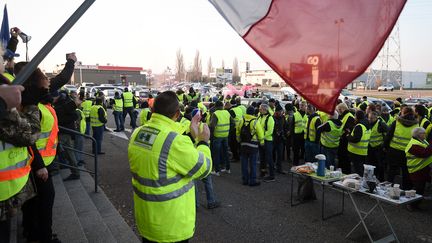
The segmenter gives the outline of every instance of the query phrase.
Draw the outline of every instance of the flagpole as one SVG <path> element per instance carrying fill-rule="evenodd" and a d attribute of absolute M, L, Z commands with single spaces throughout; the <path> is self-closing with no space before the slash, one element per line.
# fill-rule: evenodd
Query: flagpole
<path fill-rule="evenodd" d="M 12 84 L 19 85 L 23 84 L 32 73 L 49 53 L 64 36 L 82 16 L 96 0 L 85 0 L 79 7 L 60 28 L 42 48 L 28 64 L 24 66 L 22 70 L 17 76 Z"/>

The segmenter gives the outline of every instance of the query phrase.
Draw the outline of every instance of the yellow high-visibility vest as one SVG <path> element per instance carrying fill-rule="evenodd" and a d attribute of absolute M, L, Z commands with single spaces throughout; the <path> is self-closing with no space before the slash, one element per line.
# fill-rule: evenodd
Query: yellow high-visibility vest
<path fill-rule="evenodd" d="M 136 224 L 140 235 L 151 241 L 160 242 L 179 242 L 190 238 L 194 235 L 196 212 L 194 179 L 202 179 L 210 173 L 212 165 L 210 149 L 205 145 L 194 146 L 189 137 L 177 133 L 178 125 L 168 117 L 154 113 L 151 120 L 145 125 L 135 130 L 129 142 L 128 155 L 132 177 L 132 183 L 134 194 L 134 208 Z"/>

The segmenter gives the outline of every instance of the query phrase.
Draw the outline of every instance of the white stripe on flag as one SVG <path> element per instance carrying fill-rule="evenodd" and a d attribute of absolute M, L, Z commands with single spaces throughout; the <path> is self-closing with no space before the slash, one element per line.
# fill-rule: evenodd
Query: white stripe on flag
<path fill-rule="evenodd" d="M 247 33 L 251 26 L 263 18 L 267 14 L 271 4 L 272 0 L 219 0 L 209 0 L 230 25 L 236 30 L 236 32 L 242 36 Z"/>

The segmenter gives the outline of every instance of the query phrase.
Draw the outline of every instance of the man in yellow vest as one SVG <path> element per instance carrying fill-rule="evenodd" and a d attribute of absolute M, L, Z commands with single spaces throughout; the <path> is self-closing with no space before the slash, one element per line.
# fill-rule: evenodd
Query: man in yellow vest
<path fill-rule="evenodd" d="M 93 99 L 92 101 L 90 95 L 88 92 L 85 95 L 85 99 L 82 103 L 81 105 L 83 113 L 84 113 L 86 124 L 86 128 L 85 133 L 86 135 L 90 135 L 90 127 L 91 129 L 90 120 L 90 110 L 93 103 Z"/>
<path fill-rule="evenodd" d="M 337 110 L 339 114 L 339 118 L 342 123 L 342 129 L 343 133 L 340 140 L 338 150 L 338 167 L 341 168 L 344 174 L 351 174 L 351 164 L 347 147 L 348 147 L 348 142 L 347 137 L 355 125 L 355 120 L 354 116 L 348 108 L 348 107 L 345 103 L 341 103 L 336 106 L 336 110 Z"/>
<path fill-rule="evenodd" d="M 293 114 L 293 118 L 292 123 L 294 127 L 294 132 L 292 140 L 293 142 L 292 146 L 293 154 L 293 165 L 299 165 L 300 158 L 302 158 L 304 153 L 304 130 L 305 126 L 304 121 L 304 117 L 306 117 L 306 106 L 307 108 L 306 102 L 301 102 L 299 110 L 295 110 Z"/>
<path fill-rule="evenodd" d="M 273 141 L 274 121 L 273 117 L 269 113 L 269 108 L 268 104 L 261 104 L 259 108 L 260 114 L 258 118 L 258 122 L 263 129 L 264 135 L 264 146 L 259 148 L 260 162 L 260 177 L 263 177 L 265 182 L 270 182 L 275 181 L 274 169 L 273 156 Z M 268 167 L 268 176 L 265 177 L 266 171 L 266 167 Z"/>
<path fill-rule="evenodd" d="M 124 127 L 123 108 L 123 100 L 120 95 L 119 92 L 116 91 L 114 96 L 114 100 L 112 102 L 113 113 L 116 126 L 116 129 L 113 131 L 116 132 L 124 131 Z"/>
<path fill-rule="evenodd" d="M 236 130 L 238 140 L 240 144 L 240 155 L 242 174 L 242 181 L 243 185 L 255 186 L 259 186 L 261 184 L 256 180 L 257 172 L 257 161 L 258 157 L 259 145 L 264 146 L 264 134 L 262 126 L 259 124 L 256 116 L 254 116 L 255 111 L 254 107 L 250 106 L 247 110 L 245 115 Z"/>
<path fill-rule="evenodd" d="M 393 182 L 396 175 L 402 174 L 402 190 L 409 190 L 411 187 L 411 183 L 409 179 L 405 150 L 411 138 L 411 134 L 413 129 L 419 126 L 414 112 L 411 107 L 404 107 L 401 111 L 401 115 L 397 117 L 395 122 L 391 125 L 387 134 L 384 140 L 384 147 L 387 151 L 386 150 L 386 155 L 387 163 L 389 168 L 388 175 L 388 182 Z"/>
<path fill-rule="evenodd" d="M 70 94 L 71 98 L 75 99 L 73 100 L 79 99 L 78 105 L 76 111 L 78 118 L 76 121 L 76 125 L 77 131 L 81 133 L 81 134 L 85 134 L 86 126 L 85 116 L 82 110 L 82 103 L 79 104 L 82 101 L 75 91 L 71 91 Z M 74 148 L 79 151 L 83 151 L 84 138 L 83 136 L 75 135 L 74 138 Z M 75 151 L 75 156 L 77 161 L 77 165 L 80 166 L 84 164 L 86 164 L 85 163 L 82 157 L 82 153 Z"/>
<path fill-rule="evenodd" d="M 105 154 L 105 153 L 101 151 L 102 140 L 103 140 L 104 125 L 107 121 L 107 115 L 105 110 L 102 106 L 102 99 L 96 98 L 95 103 L 92 107 L 90 112 L 91 124 L 93 132 L 93 138 L 95 138 L 96 142 L 96 148 L 93 144 L 93 153 L 96 153 L 100 155 Z"/>
<path fill-rule="evenodd" d="M 347 136 L 348 144 L 348 148 L 350 159 L 353 164 L 354 173 L 361 175 L 363 175 L 363 169 L 364 171 L 363 165 L 365 164 L 367 156 L 370 137 L 369 123 L 365 116 L 365 113 L 361 110 L 357 110 L 355 116 L 356 124 L 351 133 Z"/>
<path fill-rule="evenodd" d="M 189 137 L 178 134 L 180 127 L 176 121 L 180 114 L 178 101 L 175 93 L 171 91 L 166 91 L 157 96 L 155 100 L 152 118 L 147 124 L 134 131 L 131 138 L 128 149 L 128 154 L 131 172 L 134 195 L 135 218 L 138 230 L 144 242 L 185 242 L 193 237 L 195 226 L 196 212 L 194 179 L 200 179 L 205 177 L 210 173 L 212 164 L 208 142 L 210 135 L 207 125 L 200 126 L 197 115 L 192 119 L 190 127 L 192 137 L 198 143 L 195 147 Z"/>
<path fill-rule="evenodd" d="M 211 143 L 211 148 L 212 156 L 214 163 L 214 175 L 219 176 L 221 171 L 221 165 L 226 172 L 230 174 L 230 162 L 228 156 L 228 139 L 231 128 L 235 128 L 235 123 L 233 119 L 228 111 L 223 109 L 223 104 L 221 101 L 217 101 L 215 105 L 215 111 L 212 115 L 210 119 L 210 125 L 209 125 L 212 136 Z"/>
<path fill-rule="evenodd" d="M 424 195 L 426 184 L 431 181 L 430 171 L 432 171 L 430 167 L 432 163 L 432 147 L 426 140 L 426 133 L 425 128 L 419 127 L 413 129 L 412 133 L 412 137 L 405 150 L 406 155 L 407 159 L 407 164 L 409 175 L 411 181 L 417 194 Z M 419 201 L 408 206 L 408 210 L 418 209 Z"/>
<path fill-rule="evenodd" d="M 318 129 L 319 133 L 321 134 L 320 139 L 321 148 L 322 152 L 326 157 L 326 164 L 327 170 L 331 166 L 337 166 L 335 161 L 337 154 L 338 149 L 341 135 L 343 134 L 342 126 L 342 122 L 338 118 L 339 114 L 336 110 L 333 115 L 322 125 Z"/>
<path fill-rule="evenodd" d="M 235 98 L 229 102 L 230 107 L 228 110 L 235 123 L 235 127 L 237 128 L 240 122 L 243 118 L 243 114 L 242 109 L 241 107 L 237 105 Z M 230 131 L 229 138 L 229 146 L 232 153 L 233 160 L 237 161 L 240 159 L 239 150 L 239 145 L 236 138 L 235 129 Z"/>
<path fill-rule="evenodd" d="M 385 163 L 384 165 L 385 159 L 384 152 L 383 148 L 384 138 L 387 132 L 388 128 L 385 122 L 378 115 L 377 111 L 371 111 L 368 115 L 368 119 L 370 124 L 371 132 L 370 140 L 369 144 L 367 161 L 369 165 L 372 165 L 376 167 L 375 172 L 376 177 L 380 181 L 384 181 Z"/>
<path fill-rule="evenodd" d="M 149 105 L 147 101 L 144 101 L 141 105 L 141 111 L 139 115 L 139 122 L 140 126 L 142 126 L 144 125 L 150 120 L 152 113 L 149 107 Z"/>
<path fill-rule="evenodd" d="M 308 116 L 305 125 L 304 135 L 305 143 L 305 162 L 311 162 L 315 161 L 315 156 L 320 153 L 319 143 L 320 141 L 320 137 L 318 131 L 318 127 L 322 124 L 320 116 L 316 113 L 316 108 L 310 104 L 309 103 L 307 110 Z"/>
<path fill-rule="evenodd" d="M 134 95 L 127 89 L 129 88 L 125 88 L 124 91 L 121 96 L 122 96 L 123 102 L 123 120 L 125 121 L 126 116 L 128 113 L 131 120 L 132 121 L 130 121 L 132 129 L 135 129 L 136 125 L 136 123 L 134 113 L 134 108 L 136 104 L 135 102 Z"/>

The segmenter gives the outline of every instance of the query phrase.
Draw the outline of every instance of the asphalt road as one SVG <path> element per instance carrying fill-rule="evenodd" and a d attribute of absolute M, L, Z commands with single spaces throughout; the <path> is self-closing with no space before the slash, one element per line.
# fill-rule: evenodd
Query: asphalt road
<path fill-rule="evenodd" d="M 220 208 L 209 210 L 205 208 L 206 200 L 203 184 L 199 185 L 199 199 L 200 205 L 197 210 L 196 232 L 192 242 L 367 242 L 368 238 L 362 227 L 358 229 L 346 240 L 345 236 L 359 221 L 349 197 L 345 195 L 345 207 L 344 214 L 324 221 L 321 220 L 321 189 L 320 185 L 314 185 L 318 200 L 291 207 L 289 202 L 291 179 L 288 175 L 278 175 L 275 182 L 263 183 L 258 187 L 250 187 L 241 185 L 240 163 L 232 163 L 232 174 L 223 174 L 219 177 L 213 177 L 214 186 L 217 199 L 223 204 Z M 127 148 L 130 129 L 121 133 L 105 132 L 102 150 L 107 153 L 99 157 L 100 185 L 115 206 L 128 223 L 135 229 L 133 215 L 133 204 L 130 172 L 127 157 Z M 405 207 L 397 207 L 384 204 L 384 208 L 401 242 L 432 242 L 432 201 L 424 201 L 421 206 L 425 210 L 418 212 L 408 212 Z M 375 240 L 390 233 L 390 229 L 386 226 L 384 217 L 379 210 L 366 219 Z M 325 195 L 326 213 L 336 212 L 341 206 L 341 193 L 328 187 Z M 371 208 L 374 201 L 366 196 L 355 195 L 360 207 L 365 210 Z M 110 109 L 108 127 L 115 128 Z M 93 167 L 92 160 L 86 160 L 88 166 Z M 288 170 L 288 163 L 284 163 L 285 170 Z M 126 118 L 127 128 L 130 118 Z M 89 143 L 85 148 L 90 150 Z"/>

